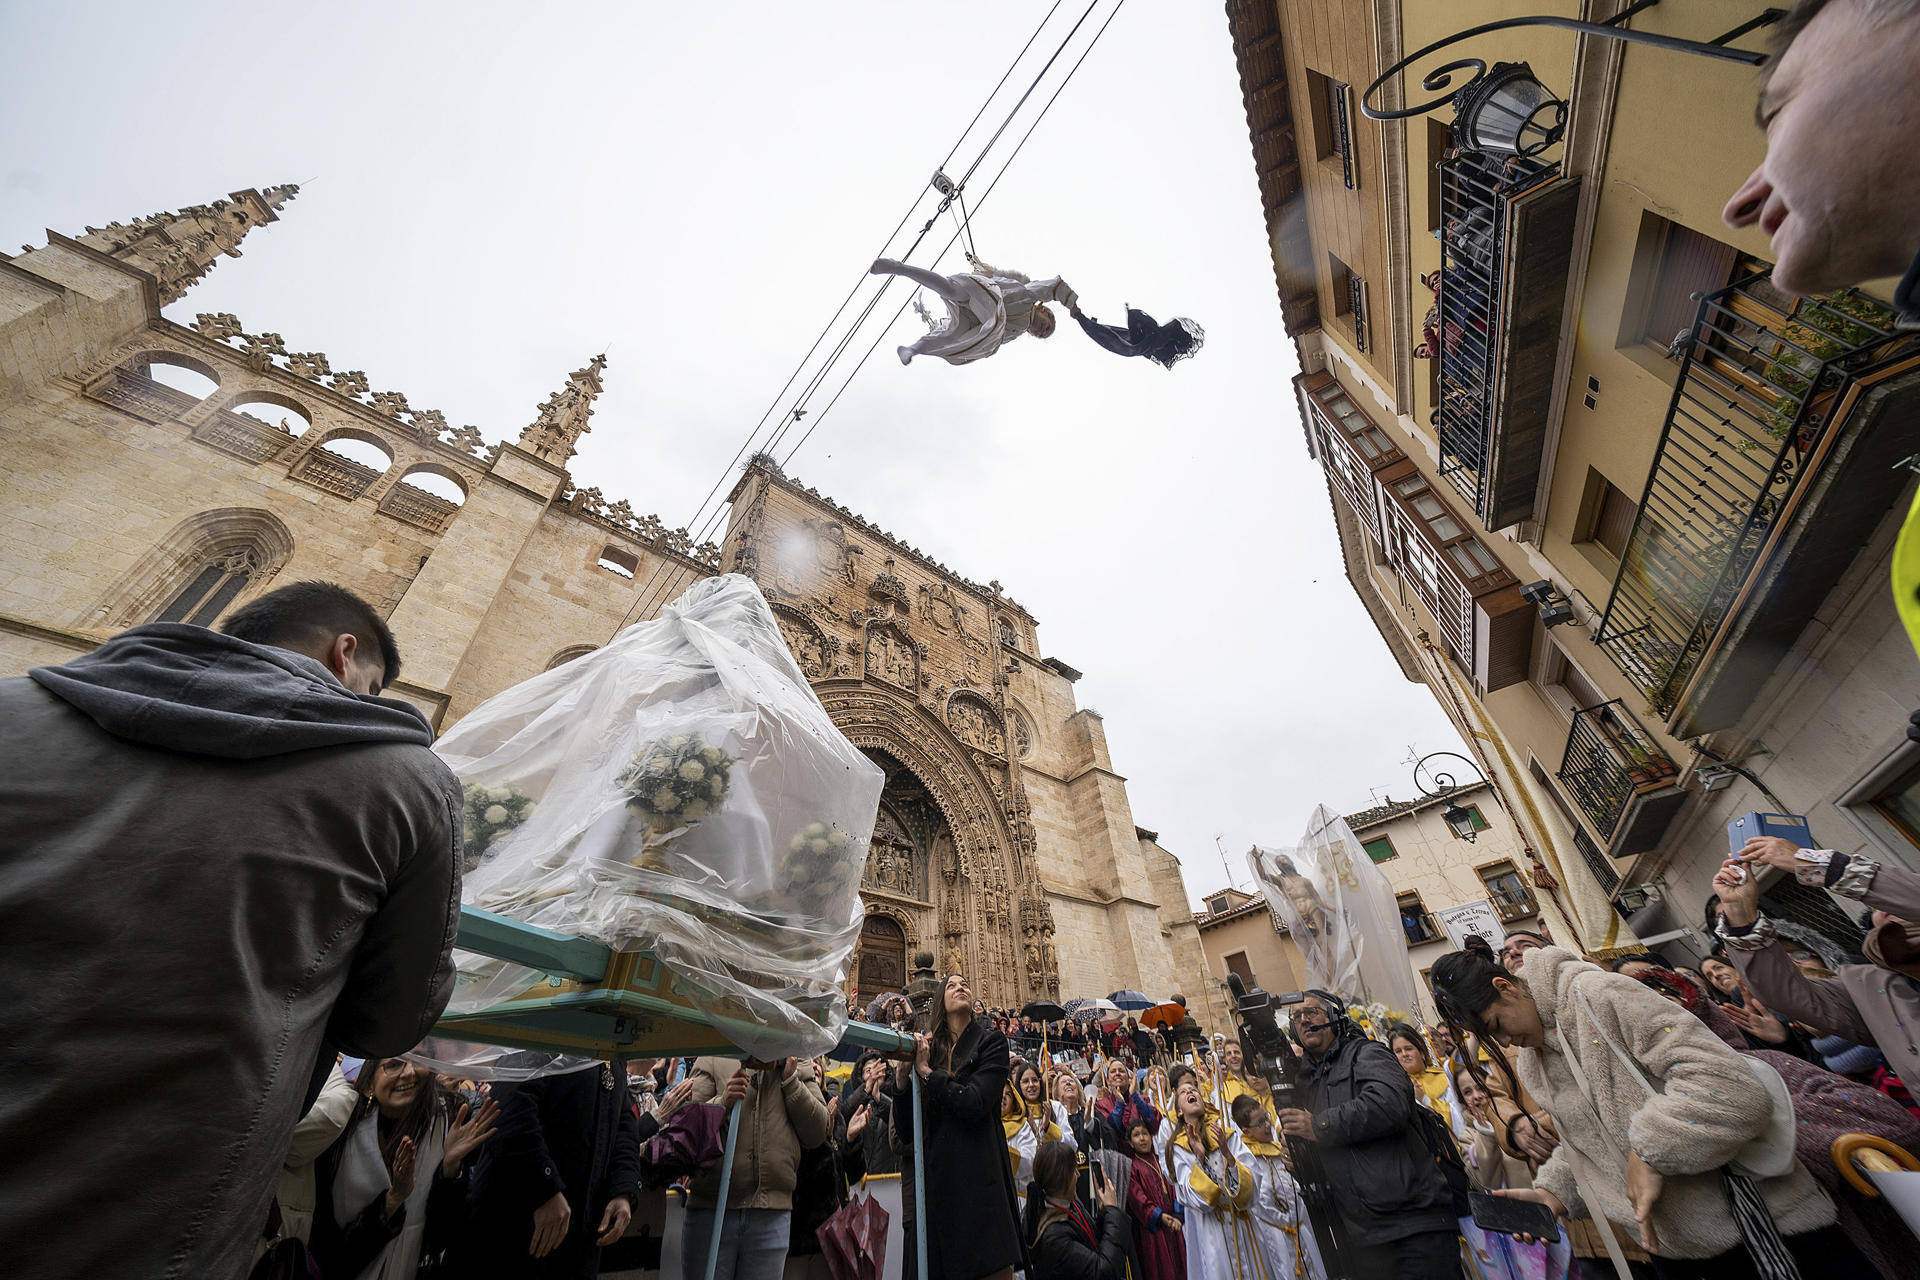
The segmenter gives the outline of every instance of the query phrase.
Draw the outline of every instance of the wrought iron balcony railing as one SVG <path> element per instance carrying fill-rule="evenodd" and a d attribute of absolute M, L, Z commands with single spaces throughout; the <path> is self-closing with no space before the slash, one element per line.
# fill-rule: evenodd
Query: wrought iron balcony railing
<path fill-rule="evenodd" d="M 1571 798 L 1605 841 L 1611 841 L 1631 800 L 1639 793 L 1670 785 L 1679 772 L 1674 762 L 1639 725 L 1620 699 L 1576 711 L 1558 776 Z"/>
<path fill-rule="evenodd" d="M 1559 165 L 1520 156 L 1504 159 L 1466 152 L 1440 163 L 1442 264 L 1432 322 L 1423 327 L 1430 356 L 1439 362 L 1437 426 L 1441 472 L 1491 530 L 1507 526 L 1532 514 L 1569 267 L 1576 181 L 1559 179 Z"/>
<path fill-rule="evenodd" d="M 1596 640 L 1664 718 L 1679 707 L 1704 657 L 1801 491 L 1825 439 L 1847 415 L 1857 381 L 1920 348 L 1920 339 L 1894 332 L 1891 312 L 1873 300 L 1850 292 L 1818 300 L 1797 298 L 1774 288 L 1764 272 L 1703 298 L 1685 342 L 1676 386 L 1641 503 L 1628 537 Z"/>

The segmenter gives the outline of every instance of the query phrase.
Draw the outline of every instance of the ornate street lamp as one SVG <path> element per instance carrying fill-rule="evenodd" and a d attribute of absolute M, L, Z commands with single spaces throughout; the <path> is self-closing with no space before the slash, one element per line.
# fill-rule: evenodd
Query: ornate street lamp
<path fill-rule="evenodd" d="M 1522 27 L 1541 26 L 1757 66 L 1767 59 L 1764 53 L 1726 47 L 1731 40 L 1778 21 L 1786 11 L 1773 7 L 1713 40 L 1702 42 L 1632 30 L 1618 24 L 1659 0 L 1639 0 L 1604 24 L 1546 15 L 1516 17 L 1476 26 L 1425 46 L 1387 69 L 1361 95 L 1361 111 L 1372 120 L 1397 120 L 1423 115 L 1451 102 L 1456 110 L 1455 135 L 1466 149 L 1492 155 L 1533 156 L 1559 140 L 1564 130 L 1568 107 L 1543 86 L 1525 63 L 1498 63 L 1490 69 L 1482 58 L 1460 58 L 1434 69 L 1422 81 L 1422 89 L 1442 95 L 1414 106 L 1387 110 L 1373 101 L 1386 84 L 1412 65 L 1459 42 L 1497 31 Z M 1472 71 L 1472 78 L 1457 88 L 1451 87 L 1455 72 Z"/>
<path fill-rule="evenodd" d="M 1472 826 L 1470 812 L 1450 798 L 1465 785 L 1469 786 L 1485 784 L 1489 781 L 1476 763 L 1468 758 L 1452 752 L 1436 752 L 1420 758 L 1413 766 L 1413 781 L 1422 794 L 1432 798 L 1446 799 L 1448 803 L 1441 816 L 1459 835 L 1470 843 L 1475 841 L 1477 833 Z M 1430 769 L 1427 762 L 1442 757 L 1458 760 L 1474 770 L 1475 777 L 1465 784 L 1458 783 L 1452 773 Z"/>

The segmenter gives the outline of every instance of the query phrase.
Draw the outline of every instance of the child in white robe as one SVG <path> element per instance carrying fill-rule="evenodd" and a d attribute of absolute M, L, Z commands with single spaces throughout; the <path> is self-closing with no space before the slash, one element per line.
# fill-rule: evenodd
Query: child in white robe
<path fill-rule="evenodd" d="M 1327 1273 L 1298 1186 L 1284 1163 L 1283 1151 L 1275 1139 L 1271 1118 L 1255 1096 L 1249 1094 L 1236 1099 L 1231 1107 L 1238 1130 L 1234 1140 L 1238 1156 L 1252 1171 L 1255 1189 L 1250 1209 L 1255 1223 L 1255 1233 L 1277 1280 L 1327 1280 Z"/>
<path fill-rule="evenodd" d="M 1236 1156 L 1224 1127 L 1208 1122 L 1198 1077 L 1188 1075 L 1176 1086 L 1176 1106 L 1181 1119 L 1167 1151 L 1177 1199 L 1184 1210 L 1183 1226 L 1188 1280 L 1283 1280 L 1269 1264 L 1257 1238 L 1251 1208 L 1256 1188 L 1253 1171 Z"/>

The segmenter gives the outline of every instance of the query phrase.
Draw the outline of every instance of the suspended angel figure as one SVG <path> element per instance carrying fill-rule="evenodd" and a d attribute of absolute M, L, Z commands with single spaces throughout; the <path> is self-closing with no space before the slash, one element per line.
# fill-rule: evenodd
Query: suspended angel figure
<path fill-rule="evenodd" d="M 1059 278 L 1035 281 L 1022 273 L 995 268 L 971 257 L 973 272 L 947 276 L 891 259 L 875 260 L 870 273 L 902 276 L 934 293 L 947 304 L 948 315 L 923 337 L 896 350 L 903 365 L 920 355 L 936 356 L 958 366 L 988 357 L 1007 342 L 1027 333 L 1043 340 L 1054 332 L 1056 320 L 1044 304 L 1058 301 L 1076 309 L 1078 296 Z"/>
<path fill-rule="evenodd" d="M 1104 349 L 1124 357 L 1141 356 L 1169 369 L 1180 360 L 1191 357 L 1203 345 L 1204 331 L 1196 322 L 1184 317 L 1177 317 L 1162 325 L 1150 315 L 1129 305 L 1126 309 L 1128 322 L 1125 328 L 1103 324 L 1087 316 L 1075 304 L 1069 303 L 1070 312 L 1088 336 Z"/>

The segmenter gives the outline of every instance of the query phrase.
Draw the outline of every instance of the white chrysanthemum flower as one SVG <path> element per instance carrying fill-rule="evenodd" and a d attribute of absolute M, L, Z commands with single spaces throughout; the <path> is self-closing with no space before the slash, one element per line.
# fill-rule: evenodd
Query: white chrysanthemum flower
<path fill-rule="evenodd" d="M 726 777 L 716 776 L 710 780 L 709 789 L 714 797 L 718 798 L 725 794 L 727 783 Z"/>
<path fill-rule="evenodd" d="M 654 807 L 661 812 L 670 812 L 680 806 L 680 798 L 672 789 L 663 787 L 654 794 L 653 799 Z"/>
<path fill-rule="evenodd" d="M 807 839 L 804 834 L 796 834 L 791 840 L 789 846 L 790 853 L 797 855 L 805 851 L 807 844 Z"/>
<path fill-rule="evenodd" d="M 691 739 L 691 735 L 682 734 L 668 738 L 665 743 L 667 747 L 676 749 L 686 745 Z"/>
<path fill-rule="evenodd" d="M 703 748 L 701 752 L 702 757 L 710 764 L 719 764 L 723 757 L 723 752 L 717 747 L 710 745 Z"/>
<path fill-rule="evenodd" d="M 686 781 L 693 782 L 701 780 L 705 775 L 706 771 L 705 766 L 698 760 L 689 759 L 681 764 L 678 769 L 679 776 Z"/>
<path fill-rule="evenodd" d="M 812 837 L 808 843 L 809 851 L 815 855 L 824 855 L 828 853 L 829 849 L 828 841 L 823 837 Z"/>
<path fill-rule="evenodd" d="M 494 803 L 485 809 L 482 816 L 485 822 L 492 825 L 498 825 L 505 822 L 508 817 L 508 812 L 504 805 Z"/>
<path fill-rule="evenodd" d="M 808 826 L 804 832 L 809 838 L 823 836 L 826 832 L 826 825 L 816 822 Z"/>
<path fill-rule="evenodd" d="M 671 767 L 671 761 L 663 755 L 656 755 L 648 761 L 646 770 L 649 775 L 656 776 L 664 776 Z"/>
<path fill-rule="evenodd" d="M 705 817 L 709 810 L 707 801 L 696 799 L 689 803 L 685 811 L 685 815 L 688 819 L 697 820 Z"/>

